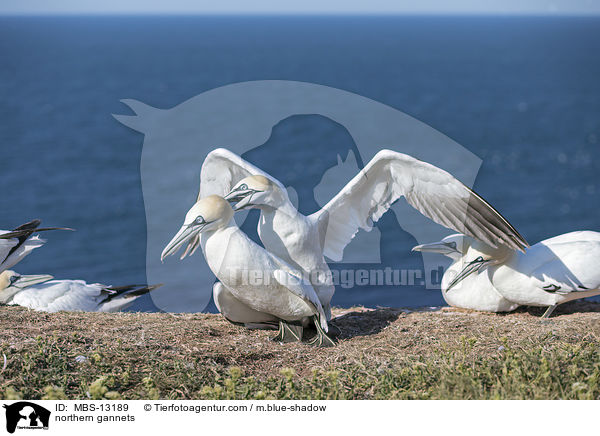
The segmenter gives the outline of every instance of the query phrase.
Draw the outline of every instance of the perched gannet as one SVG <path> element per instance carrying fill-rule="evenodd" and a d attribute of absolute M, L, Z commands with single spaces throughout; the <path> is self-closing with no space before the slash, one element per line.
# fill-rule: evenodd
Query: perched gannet
<path fill-rule="evenodd" d="M 436 243 L 418 245 L 411 250 L 415 251 L 439 253 L 451 258 L 453 262 L 444 273 L 441 284 L 442 295 L 447 304 L 451 306 L 482 311 L 497 312 L 507 312 L 516 309 L 519 305 L 504 298 L 493 286 L 483 263 L 472 263 L 478 256 L 467 257 L 469 246 L 463 245 L 475 240 L 460 234 L 458 235 L 451 235 Z M 471 273 L 457 280 L 463 270 Z M 471 263 L 474 269 L 466 269 Z"/>
<path fill-rule="evenodd" d="M 460 253 L 464 261 L 462 270 L 447 286 L 447 294 L 454 292 L 452 288 L 463 282 L 460 292 L 466 287 L 473 286 L 479 282 L 465 280 L 474 274 L 481 275 L 486 273 L 493 288 L 505 299 L 519 305 L 540 306 L 548 307 L 542 318 L 549 317 L 557 305 L 569 301 L 600 294 L 600 233 L 591 231 L 577 231 L 557 236 L 540 242 L 522 252 L 515 252 L 505 247 L 491 248 L 485 244 L 463 235 L 454 235 L 438 243 L 419 246 L 418 249 L 438 252 L 454 250 Z"/>
<path fill-rule="evenodd" d="M 330 316 L 330 301 L 335 290 L 330 281 L 330 271 L 324 256 L 340 262 L 345 248 L 360 228 L 370 231 L 373 222 L 378 220 L 396 200 L 404 196 L 409 204 L 434 221 L 451 229 L 472 235 L 494 246 L 501 244 L 520 250 L 527 246 L 526 242 L 508 222 L 484 200 L 444 170 L 406 155 L 388 150 L 382 150 L 331 200 L 320 210 L 309 216 L 301 215 L 290 201 L 285 188 L 280 182 L 227 149 L 217 149 L 208 154 L 202 166 L 199 198 L 212 194 L 222 195 L 235 205 L 235 210 L 258 208 L 261 212 L 257 232 L 266 249 L 305 274 L 313 284 L 329 320 Z M 182 258 L 196 249 L 198 244 L 197 238 L 192 238 Z"/>
<path fill-rule="evenodd" d="M 320 346 L 330 346 L 335 344 L 326 334 L 328 327 L 326 317 L 320 301 L 312 285 L 295 272 L 291 266 L 257 244 L 238 228 L 233 218 L 234 212 L 229 203 L 220 196 L 211 195 L 197 201 L 187 213 L 182 227 L 165 248 L 161 256 L 162 259 L 177 252 L 184 244 L 197 236 L 207 262 L 210 268 L 230 295 L 252 310 L 243 312 L 243 316 L 257 315 L 256 319 L 245 319 L 241 322 L 260 322 L 270 321 L 265 316 L 270 316 L 278 320 L 280 329 L 278 334 L 274 339 L 282 341 L 302 340 L 303 327 L 312 319 L 317 330 L 317 334 L 311 343 Z M 218 305 L 223 302 L 217 298 Z"/>
<path fill-rule="evenodd" d="M 43 245 L 47 241 L 40 239 L 37 235 L 32 237 L 32 233 L 53 230 L 73 230 L 68 228 L 60 228 L 56 227 L 48 228 L 39 228 L 41 220 L 33 220 L 18 227 L 10 231 L 6 230 L 0 230 L 0 272 L 4 271 L 12 267 L 35 249 Z"/>
<path fill-rule="evenodd" d="M 0 274 L 0 304 L 17 305 L 40 311 L 50 312 L 65 311 L 81 311 L 114 312 L 125 309 L 131 305 L 136 298 L 161 286 L 133 285 L 118 287 L 108 286 L 96 283 L 89 284 L 81 280 L 53 280 L 52 275 L 21 275 L 9 269 Z"/>

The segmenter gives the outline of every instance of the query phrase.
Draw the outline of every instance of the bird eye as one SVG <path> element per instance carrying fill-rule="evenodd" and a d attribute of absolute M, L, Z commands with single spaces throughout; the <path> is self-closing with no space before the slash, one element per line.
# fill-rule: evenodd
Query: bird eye
<path fill-rule="evenodd" d="M 197 225 L 202 224 L 205 222 L 203 217 L 202 216 L 198 216 L 193 223 Z"/>
<path fill-rule="evenodd" d="M 247 184 L 243 184 L 239 186 L 238 190 L 247 190 L 248 188 Z"/>
<path fill-rule="evenodd" d="M 15 275 L 13 276 L 11 276 L 9 280 L 11 285 L 15 283 L 20 277 L 21 276 Z"/>

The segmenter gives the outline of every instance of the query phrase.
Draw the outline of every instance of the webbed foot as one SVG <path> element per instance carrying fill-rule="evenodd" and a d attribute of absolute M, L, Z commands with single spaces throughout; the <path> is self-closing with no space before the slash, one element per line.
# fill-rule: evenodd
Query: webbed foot
<path fill-rule="evenodd" d="M 314 315 L 313 319 L 316 330 L 316 334 L 308 343 L 314 346 L 321 347 L 332 347 L 336 345 L 333 339 L 327 335 L 327 334 L 322 328 L 320 324 L 319 317 Z"/>
<path fill-rule="evenodd" d="M 550 306 L 549 305 L 547 309 L 541 317 L 541 319 L 548 319 L 556 308 L 557 307 L 556 303 L 555 305 Z"/>
<path fill-rule="evenodd" d="M 303 332 L 303 327 L 300 325 L 290 324 L 282 320 L 279 320 L 279 329 L 277 335 L 271 339 L 273 340 L 282 343 L 297 342 L 302 340 Z"/>

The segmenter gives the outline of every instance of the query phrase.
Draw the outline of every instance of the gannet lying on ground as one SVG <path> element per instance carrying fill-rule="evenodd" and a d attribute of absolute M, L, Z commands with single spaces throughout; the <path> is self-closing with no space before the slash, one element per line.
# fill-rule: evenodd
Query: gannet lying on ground
<path fill-rule="evenodd" d="M 81 280 L 54 280 L 52 275 L 22 275 L 10 270 L 0 273 L 0 304 L 17 305 L 36 310 L 48 312 L 66 311 L 107 312 L 115 312 L 123 310 L 130 306 L 137 298 L 161 286 L 133 285 L 118 287 L 108 286 L 96 283 L 91 285 Z"/>
<path fill-rule="evenodd" d="M 56 227 L 46 228 L 39 228 L 41 220 L 34 220 L 18 227 L 10 231 L 6 230 L 0 230 L 0 272 L 7 270 L 16 264 L 35 249 L 43 245 L 46 241 L 42 239 L 37 235 L 32 237 L 33 233 L 52 230 L 73 230 L 68 228 L 60 228 Z"/>
<path fill-rule="evenodd" d="M 438 243 L 418 246 L 414 249 L 440 252 L 457 251 L 463 260 L 461 271 L 447 287 L 446 295 L 454 292 L 452 288 L 464 282 L 457 292 L 466 292 L 465 288 L 475 287 L 480 282 L 472 280 L 471 276 L 486 275 L 494 289 L 505 299 L 518 305 L 547 306 L 548 308 L 542 317 L 549 317 L 557 305 L 572 300 L 600 294 L 600 233 L 591 231 L 576 231 L 551 238 L 535 244 L 524 252 L 515 252 L 505 247 L 492 248 L 483 243 L 462 235 L 453 235 Z M 477 292 L 477 288 L 467 292 Z"/>
<path fill-rule="evenodd" d="M 278 335 L 274 339 L 284 342 L 302 339 L 303 330 L 302 326 L 307 326 L 311 318 L 318 333 L 310 343 L 320 346 L 331 346 L 335 344 L 327 335 L 328 327 L 326 317 L 321 303 L 312 285 L 295 272 L 291 266 L 254 242 L 242 231 L 238 228 L 233 218 L 234 211 L 227 201 L 216 195 L 211 195 L 197 201 L 187 213 L 182 227 L 165 248 L 161 256 L 162 259 L 177 252 L 186 242 L 198 237 L 206 260 L 210 268 L 223 285 L 235 299 L 252 310 L 259 318 L 255 322 L 264 322 L 263 317 L 267 314 L 278 320 L 280 329 Z"/>
<path fill-rule="evenodd" d="M 444 273 L 441 283 L 442 295 L 447 304 L 451 306 L 482 311 L 497 312 L 507 312 L 516 309 L 519 305 L 504 298 L 493 286 L 485 268 L 477 269 L 480 264 L 476 262 L 472 270 L 466 268 L 477 256 L 467 256 L 469 248 L 466 244 L 474 239 L 460 235 L 451 235 L 436 243 L 418 245 L 411 250 L 415 251 L 439 253 L 451 258 L 453 262 Z M 462 270 L 470 273 L 459 278 Z"/>
<path fill-rule="evenodd" d="M 212 194 L 220 195 L 235 204 L 235 210 L 258 208 L 261 212 L 257 232 L 266 249 L 306 275 L 313 285 L 327 315 L 330 320 L 330 302 L 335 290 L 329 279 L 331 273 L 324 256 L 340 262 L 345 248 L 360 228 L 370 231 L 373 222 L 378 220 L 396 200 L 404 196 L 409 204 L 434 221 L 451 229 L 472 235 L 494 246 L 501 244 L 520 250 L 527 246 L 526 242 L 508 222 L 484 200 L 444 170 L 406 155 L 388 150 L 382 150 L 323 208 L 309 216 L 301 215 L 290 201 L 283 185 L 263 171 L 226 149 L 217 149 L 208 154 L 202 166 L 199 198 Z M 197 248 L 199 238 L 191 238 L 182 258 Z"/>

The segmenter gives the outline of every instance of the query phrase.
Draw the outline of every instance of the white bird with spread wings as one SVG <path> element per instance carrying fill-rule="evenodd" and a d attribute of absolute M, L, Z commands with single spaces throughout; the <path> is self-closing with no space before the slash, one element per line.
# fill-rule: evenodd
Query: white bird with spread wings
<path fill-rule="evenodd" d="M 404 197 L 410 205 L 435 222 L 446 227 L 474 237 L 492 246 L 504 245 L 514 250 L 522 250 L 529 245 L 510 224 L 492 206 L 446 171 L 402 153 L 386 150 L 381 151 L 332 199 L 321 209 L 308 216 L 301 214 L 292 204 L 283 185 L 273 177 L 226 149 L 217 149 L 208 154 L 202 166 L 198 199 L 214 194 L 222 196 L 234 205 L 236 211 L 254 207 L 261 211 L 258 227 L 258 234 L 265 248 L 303 273 L 313 286 L 329 320 L 330 304 L 334 289 L 325 257 L 339 262 L 343 257 L 344 248 L 361 228 L 368 231 L 399 197 Z M 199 236 L 190 239 L 182 258 L 194 252 L 199 244 Z"/>

